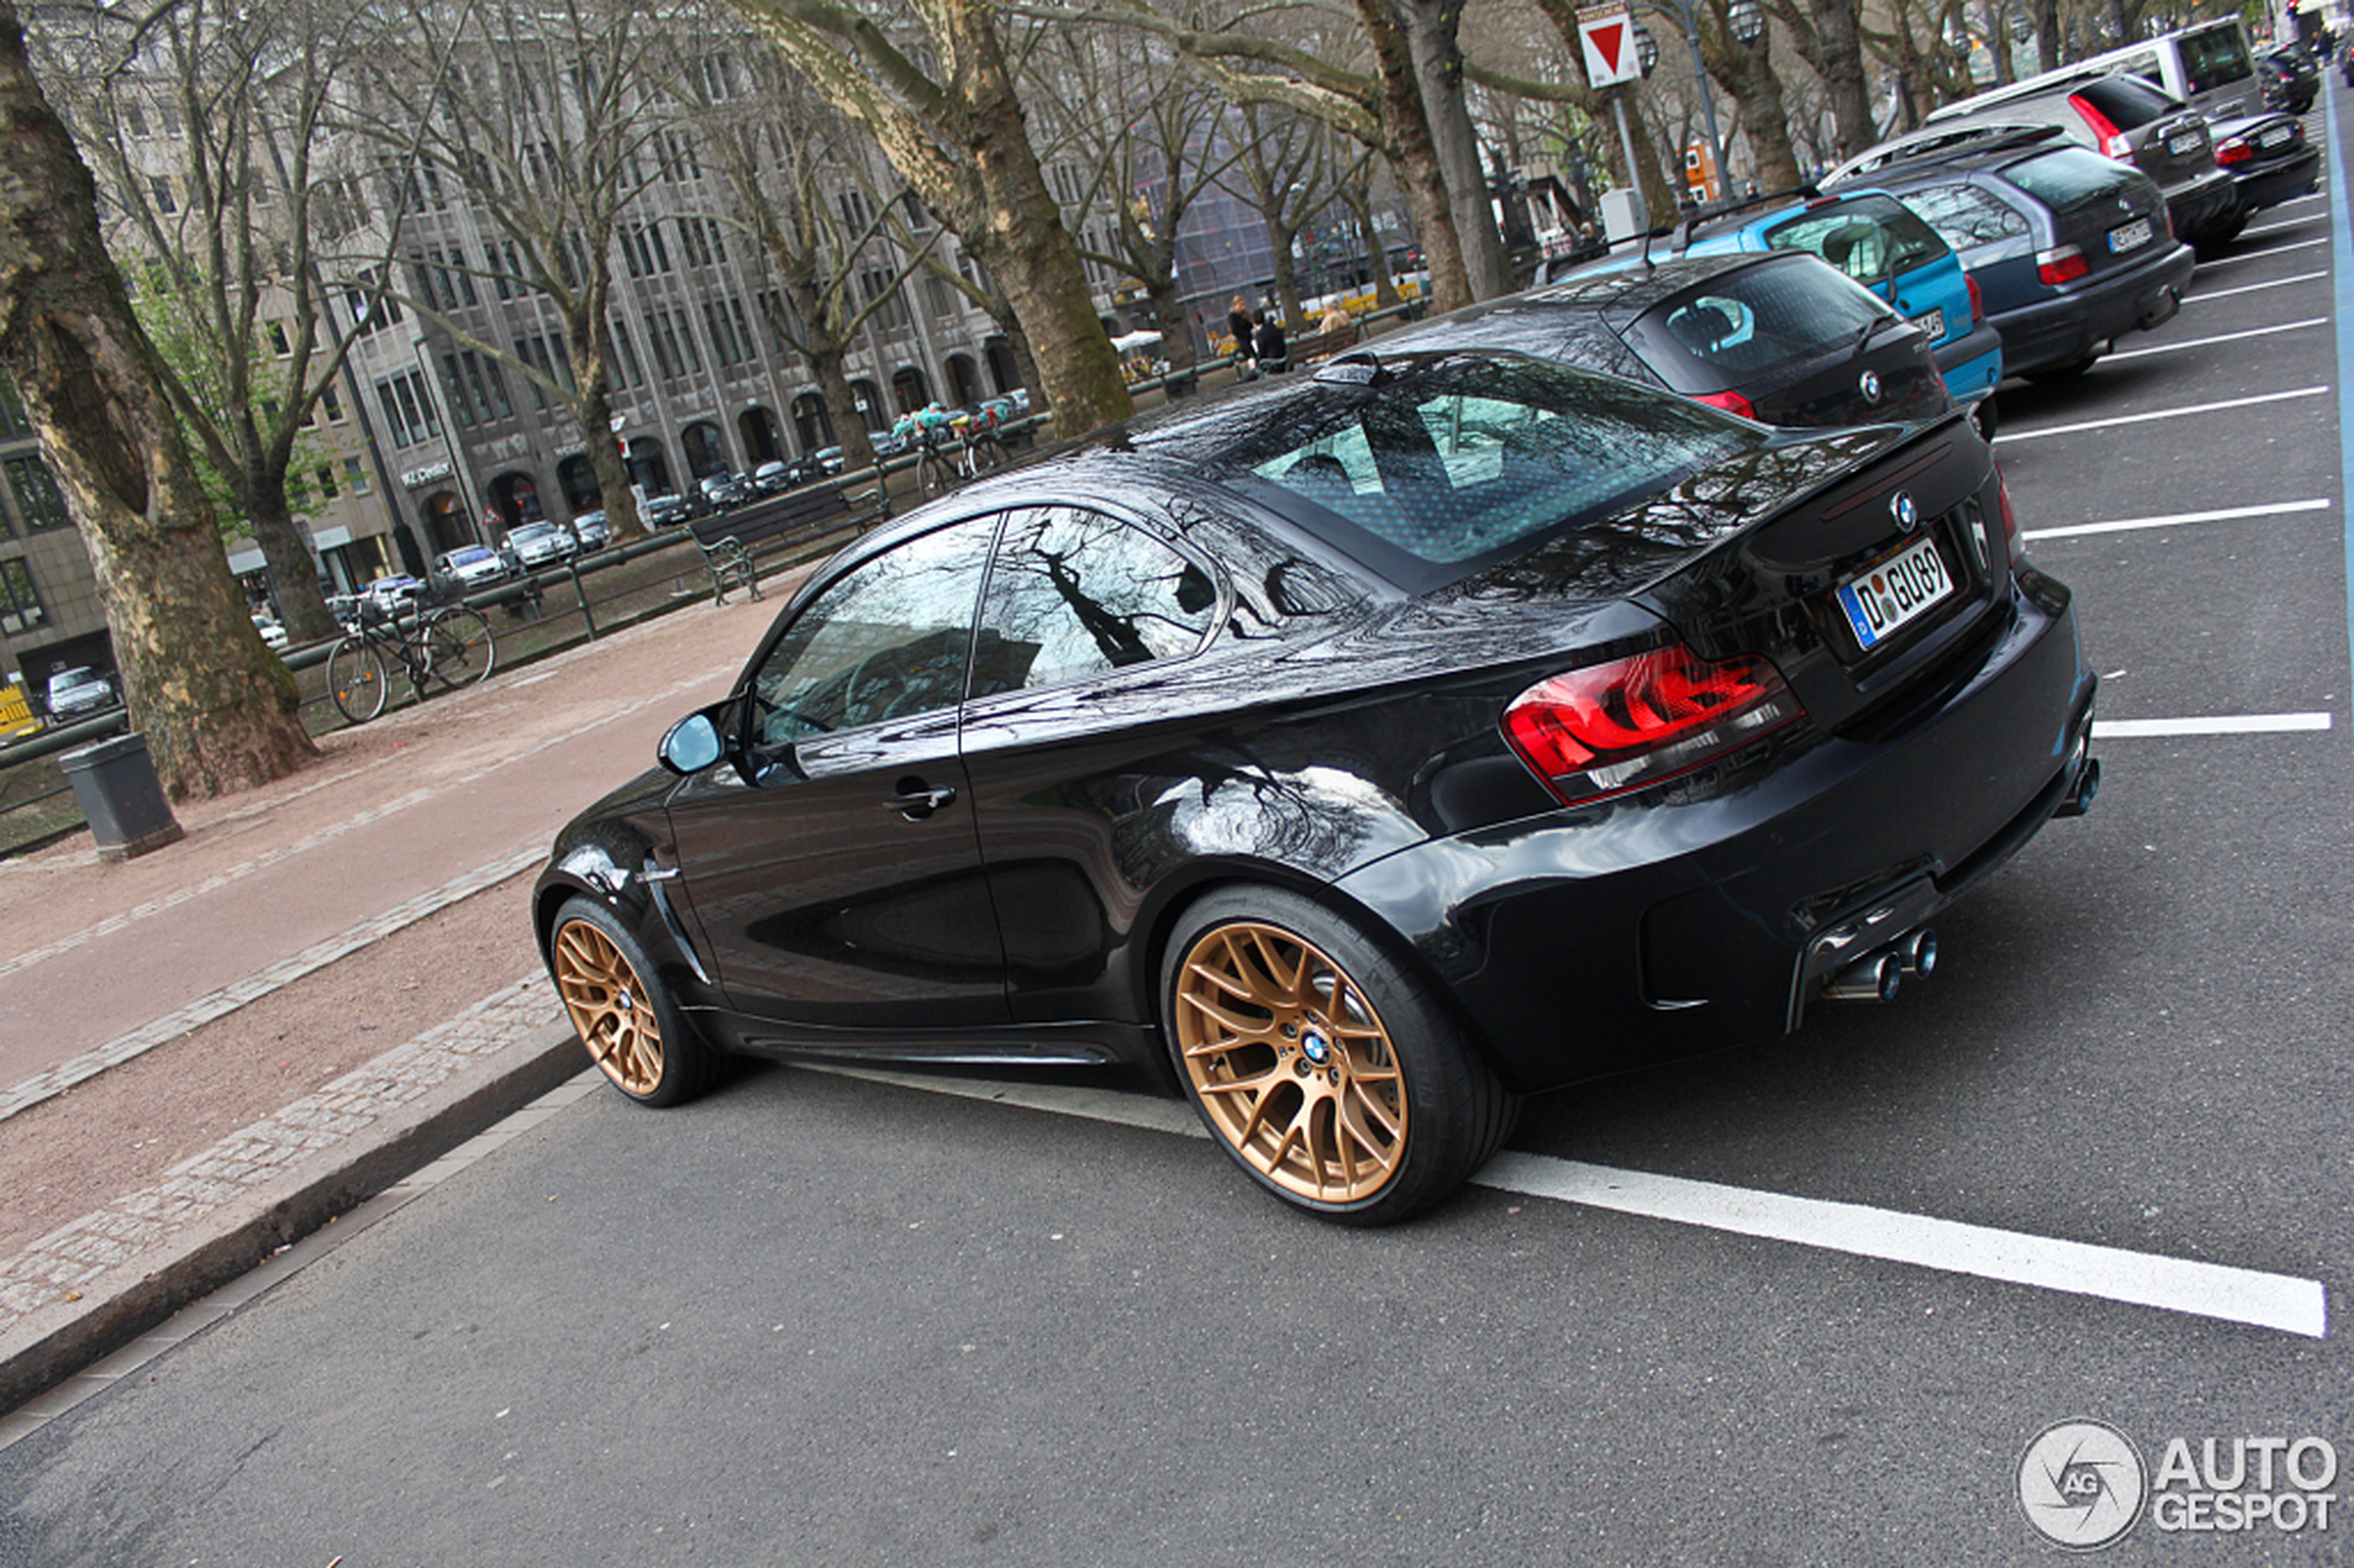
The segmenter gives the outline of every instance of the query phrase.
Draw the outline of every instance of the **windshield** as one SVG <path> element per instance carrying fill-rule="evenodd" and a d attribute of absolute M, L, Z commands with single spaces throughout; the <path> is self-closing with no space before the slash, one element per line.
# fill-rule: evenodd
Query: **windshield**
<path fill-rule="evenodd" d="M 2183 33 L 2176 41 L 2185 82 L 2191 93 L 2203 94 L 2250 78 L 2253 69 L 2239 25 L 2235 20 L 2224 20 L 2207 28 Z"/>
<path fill-rule="evenodd" d="M 1385 372 L 1374 386 L 1328 386 L 1273 405 L 1255 430 L 1221 421 L 1226 441 L 1193 456 L 1220 481 L 1267 496 L 1276 507 L 1406 587 L 1463 575 L 1462 568 L 1516 551 L 1550 533 L 1615 512 L 1707 465 L 1757 447 L 1766 437 L 1755 426 L 1651 388 L 1512 354 L 1445 356 Z"/>

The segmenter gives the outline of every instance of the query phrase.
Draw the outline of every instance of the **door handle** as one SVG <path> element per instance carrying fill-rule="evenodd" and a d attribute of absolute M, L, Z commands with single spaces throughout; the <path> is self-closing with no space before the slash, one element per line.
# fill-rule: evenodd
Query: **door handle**
<path fill-rule="evenodd" d="M 885 808 L 898 811 L 909 821 L 920 821 L 955 802 L 957 792 L 951 787 L 925 788 L 917 780 L 903 781 L 901 792 L 886 799 Z"/>

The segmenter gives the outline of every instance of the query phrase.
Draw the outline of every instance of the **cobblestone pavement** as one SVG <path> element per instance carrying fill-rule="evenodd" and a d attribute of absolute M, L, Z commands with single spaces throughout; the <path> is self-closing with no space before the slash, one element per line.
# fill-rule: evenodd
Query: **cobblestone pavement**
<path fill-rule="evenodd" d="M 91 1175 L 84 1211 L 0 1258 L 0 1443 L 19 1435 L 42 1391 L 159 1325 L 171 1314 L 393 1185 L 586 1065 L 543 975 L 513 977 L 531 953 L 516 901 L 560 823 L 651 761 L 652 741 L 679 714 L 721 695 L 778 606 L 690 604 L 675 613 L 323 740 L 323 760 L 302 774 L 242 796 L 181 808 L 184 841 L 128 863 L 101 862 L 86 837 L 0 865 L 0 1142 L 33 1164 L 58 1216 L 75 1214 L 82 1151 L 136 1147 L 145 1121 L 80 1129 L 85 1101 L 215 1095 L 225 1073 L 252 1071 L 242 1119 L 163 1143 L 136 1181 Z M 386 985 L 408 993 L 401 1008 L 335 999 L 335 965 L 406 944 L 421 947 Z M 212 1038 L 257 1005 L 285 1011 L 259 1069 L 227 1067 Z M 461 963 L 445 963 L 423 931 L 487 898 L 495 890 Z M 412 1018 L 405 1042 L 366 1059 L 351 1048 L 390 1017 Z M 309 1090 L 256 1119 L 276 1081 Z M 310 1059 L 340 1062 L 329 1077 L 302 1069 Z"/>

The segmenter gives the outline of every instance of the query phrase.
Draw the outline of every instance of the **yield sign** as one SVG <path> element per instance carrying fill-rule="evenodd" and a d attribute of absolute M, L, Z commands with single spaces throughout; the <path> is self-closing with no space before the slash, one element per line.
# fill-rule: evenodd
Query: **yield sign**
<path fill-rule="evenodd" d="M 1581 6 L 1578 12 L 1578 24 L 1587 74 L 1591 87 L 1600 88 L 1633 81 L 1641 73 L 1633 39 L 1633 25 L 1630 6 L 1622 3 Z"/>

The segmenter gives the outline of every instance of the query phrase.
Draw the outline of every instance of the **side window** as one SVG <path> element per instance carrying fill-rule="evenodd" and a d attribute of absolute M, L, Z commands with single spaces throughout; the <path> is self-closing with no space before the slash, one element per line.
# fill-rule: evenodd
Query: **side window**
<path fill-rule="evenodd" d="M 776 748 L 808 736 L 905 717 L 955 704 L 962 697 L 974 619 L 989 549 L 999 521 L 994 516 L 956 525 L 914 538 L 857 567 L 805 608 L 764 659 L 753 683 L 750 741 L 756 747 Z"/>
<path fill-rule="evenodd" d="M 1968 183 L 1925 187 L 1906 193 L 1905 202 L 1955 250 L 1991 244 L 2029 232 L 2027 221 L 2019 212 L 1984 190 Z"/>
<path fill-rule="evenodd" d="M 1082 509 L 1056 507 L 1011 517 L 990 579 L 976 662 L 974 695 L 1053 685 L 1194 651 L 1210 629 L 1220 594 L 1209 572 L 1160 538 L 1116 519 Z"/>

